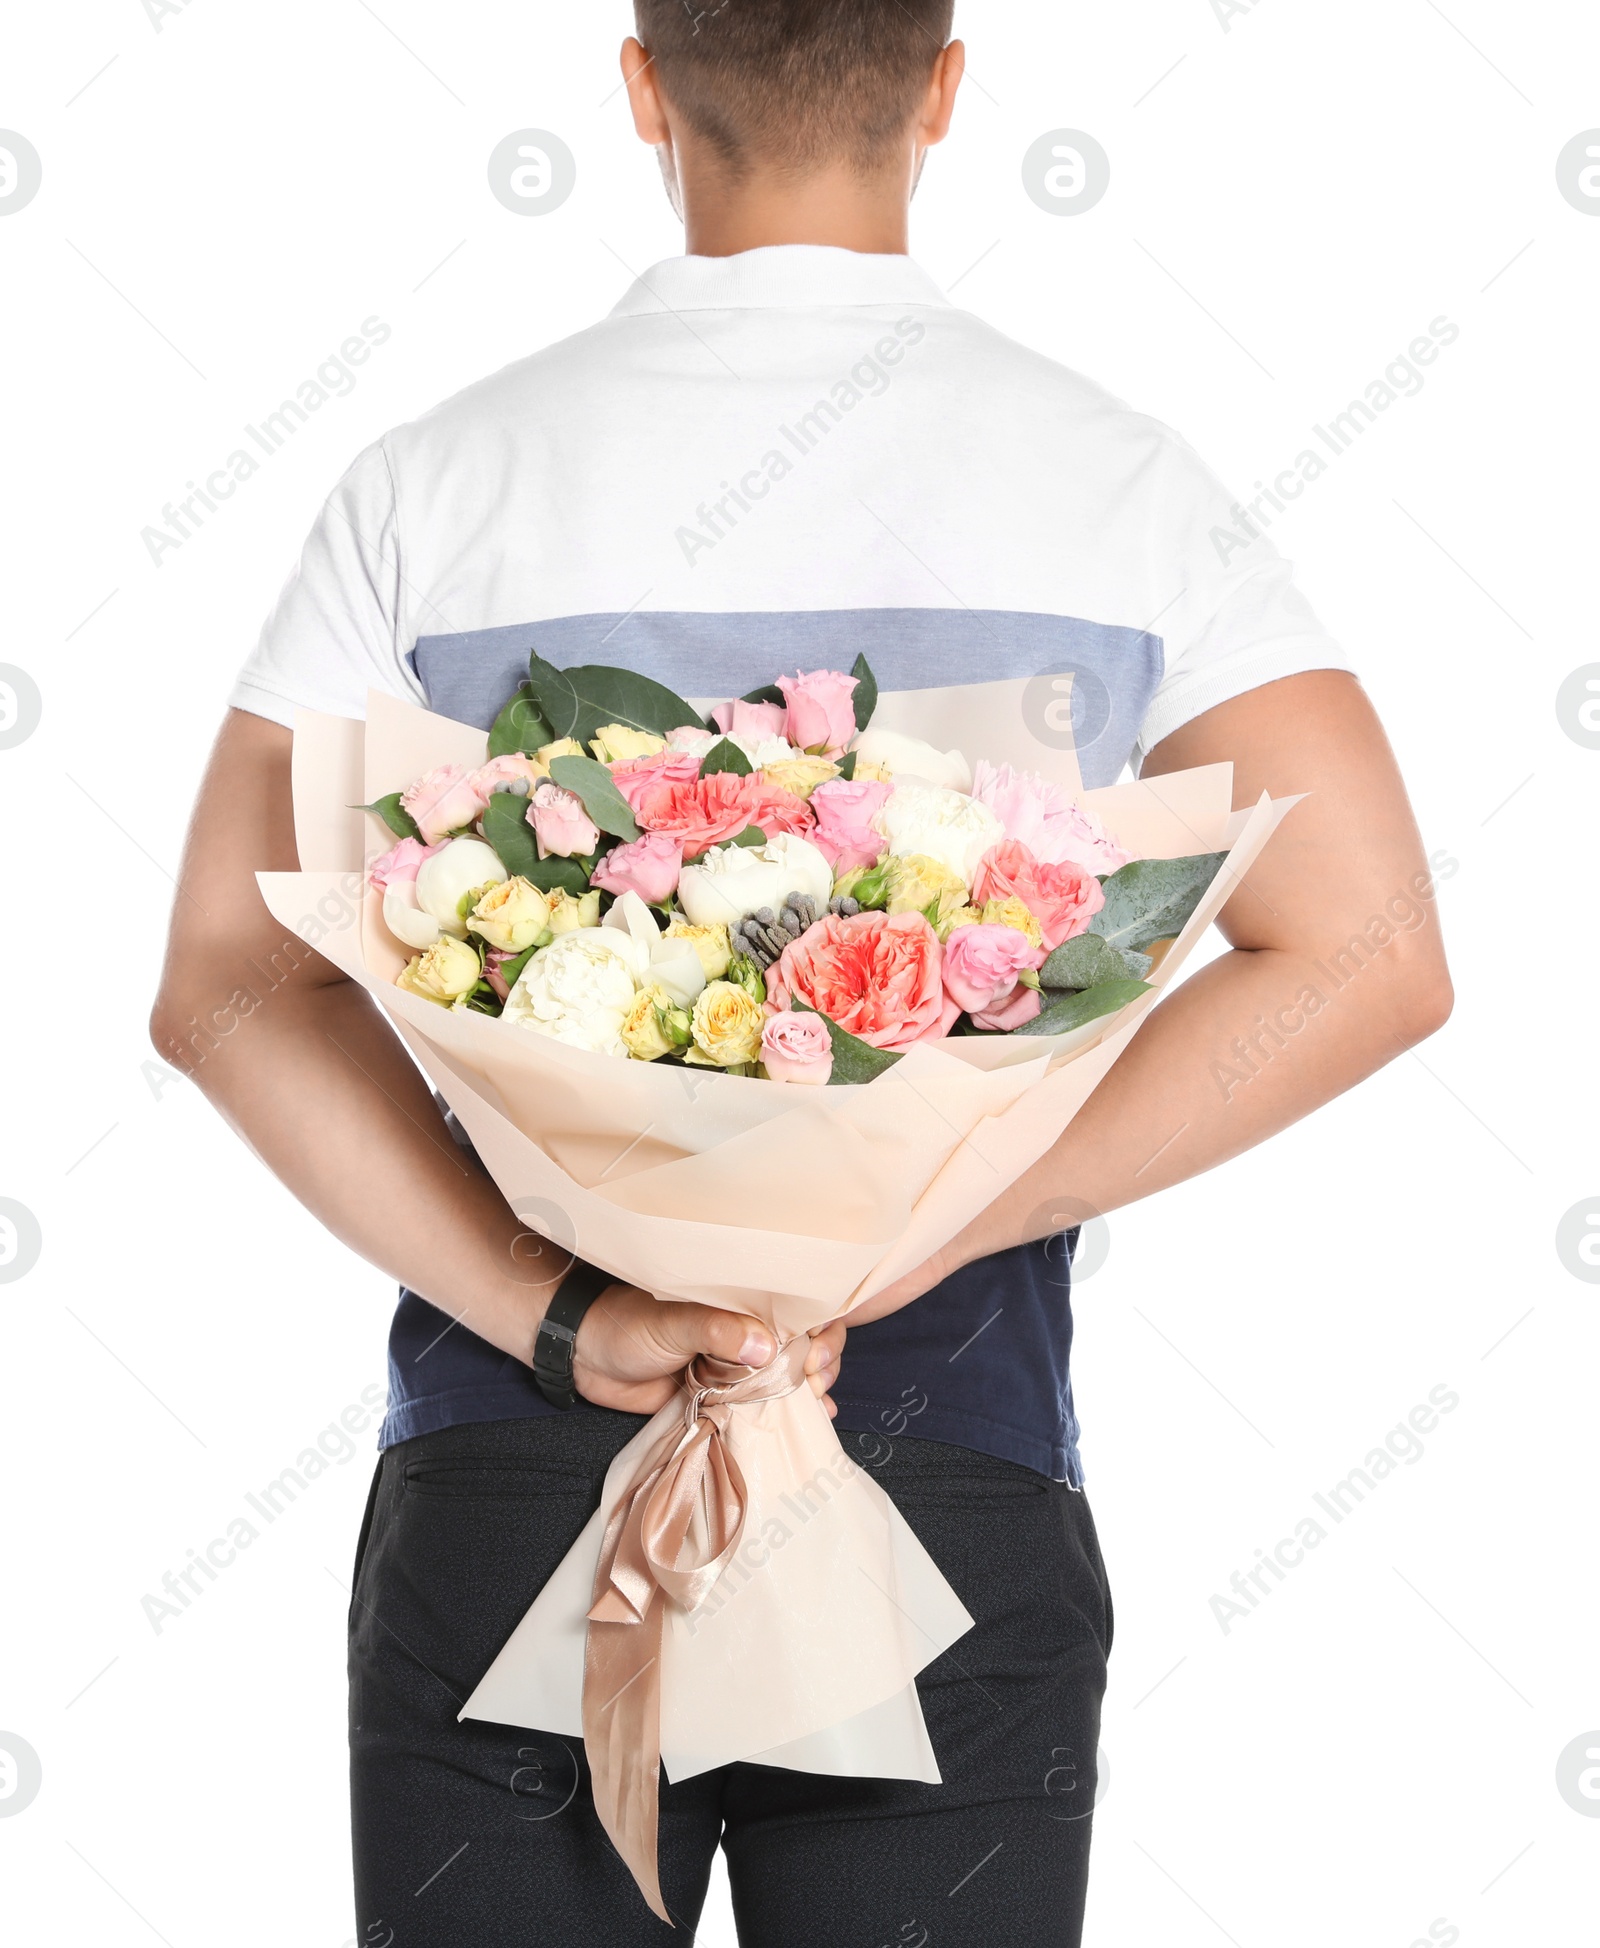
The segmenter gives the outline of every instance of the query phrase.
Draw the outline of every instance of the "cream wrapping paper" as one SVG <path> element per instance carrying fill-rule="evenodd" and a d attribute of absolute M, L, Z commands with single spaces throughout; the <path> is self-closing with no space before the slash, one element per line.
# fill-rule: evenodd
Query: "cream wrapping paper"
<path fill-rule="evenodd" d="M 665 1300 L 695 1301 L 756 1314 L 785 1341 L 841 1316 L 930 1257 L 1045 1153 L 1088 1099 L 1296 800 L 1268 800 L 1234 814 L 1228 764 L 1081 794 L 1075 755 L 1019 739 L 1019 684 L 885 694 L 874 723 L 1043 772 L 1077 795 L 1138 858 L 1227 851 L 1226 865 L 1151 975 L 1152 991 L 1119 1013 L 1058 1037 L 961 1038 L 915 1048 L 871 1085 L 814 1089 L 592 1054 L 473 1013 L 444 1010 L 392 985 L 409 955 L 388 933 L 364 871 L 387 844 L 374 821 L 350 812 L 443 763 L 481 763 L 486 735 L 373 691 L 366 726 L 304 712 L 297 717 L 293 786 L 301 872 L 258 875 L 272 914 L 374 995 L 464 1127 L 507 1201 L 535 1233 Z M 938 1781 L 913 1682 L 972 1622 L 883 1490 L 844 1454 L 822 1404 L 806 1388 L 723 1411 L 723 1450 L 743 1478 L 744 1517 L 727 1565 L 698 1609 L 665 1608 L 657 1683 L 661 1758 L 673 1781 L 741 1758 L 817 1772 Z M 647 1452 L 686 1417 L 683 1392 L 615 1457 L 596 1515 L 485 1674 L 460 1715 L 574 1736 L 582 1735 L 585 1644 L 603 1537 Z M 653 1787 L 649 1835 L 618 1842 L 655 1911 Z"/>

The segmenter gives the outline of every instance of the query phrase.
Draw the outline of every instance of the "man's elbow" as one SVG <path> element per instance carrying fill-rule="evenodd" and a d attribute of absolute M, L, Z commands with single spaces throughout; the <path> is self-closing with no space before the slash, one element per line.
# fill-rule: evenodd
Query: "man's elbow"
<path fill-rule="evenodd" d="M 1441 957 L 1410 971 L 1392 1000 L 1392 1032 L 1408 1047 L 1414 1046 L 1438 1032 L 1450 1018 L 1454 1004 L 1454 988 L 1448 969 Z"/>

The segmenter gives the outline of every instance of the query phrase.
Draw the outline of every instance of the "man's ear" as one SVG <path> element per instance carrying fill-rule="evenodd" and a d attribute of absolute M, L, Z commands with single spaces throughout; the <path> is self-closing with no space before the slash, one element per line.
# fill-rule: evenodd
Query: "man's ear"
<path fill-rule="evenodd" d="M 916 138 L 919 149 L 931 146 L 943 140 L 948 133 L 960 84 L 965 71 L 965 48 L 961 40 L 952 40 L 940 53 L 935 61 L 917 127 Z"/>
<path fill-rule="evenodd" d="M 657 149 L 670 141 L 670 129 L 656 78 L 653 57 L 649 56 L 636 38 L 630 37 L 623 42 L 620 59 L 636 130 L 641 140 Z"/>

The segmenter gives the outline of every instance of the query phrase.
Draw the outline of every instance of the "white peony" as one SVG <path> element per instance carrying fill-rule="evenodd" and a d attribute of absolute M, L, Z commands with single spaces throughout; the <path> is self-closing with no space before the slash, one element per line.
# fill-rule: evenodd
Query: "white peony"
<path fill-rule="evenodd" d="M 876 817 L 876 827 L 887 840 L 893 856 L 919 855 L 937 860 L 970 886 L 984 853 L 1005 840 L 1005 827 L 988 806 L 956 791 L 918 784 L 896 786 Z"/>
<path fill-rule="evenodd" d="M 384 890 L 382 905 L 384 924 L 397 939 L 413 949 L 426 949 L 437 942 L 441 934 L 439 923 L 421 909 L 417 902 L 414 879 L 394 882 Z"/>
<path fill-rule="evenodd" d="M 629 890 L 616 899 L 601 926 L 627 934 L 643 953 L 648 970 L 648 981 L 663 989 L 677 1006 L 691 1007 L 708 982 L 699 954 L 690 941 L 664 937 L 655 913 L 637 893 Z"/>
<path fill-rule="evenodd" d="M 625 929 L 597 927 L 577 929 L 562 935 L 530 958 L 504 1006 L 501 1019 L 533 1032 L 602 1053 L 626 1055 L 621 1032 L 623 1021 L 649 968 L 649 951 Z"/>
<path fill-rule="evenodd" d="M 492 847 L 480 839 L 463 837 L 450 841 L 443 849 L 423 861 L 416 874 L 416 901 L 424 913 L 432 917 L 445 932 L 463 939 L 467 931 L 459 905 L 466 894 L 484 884 L 502 882 L 509 876 Z"/>
<path fill-rule="evenodd" d="M 792 891 L 806 894 L 826 904 L 832 892 L 832 867 L 817 847 L 797 835 L 781 834 L 759 849 L 727 845 L 712 847 L 697 864 L 684 866 L 678 886 L 678 902 L 692 925 L 732 925 L 767 906 L 777 910 Z"/>
<path fill-rule="evenodd" d="M 942 752 L 923 740 L 884 729 L 870 727 L 859 735 L 853 746 L 859 765 L 881 765 L 886 775 L 895 782 L 920 783 L 964 793 L 972 790 L 973 774 L 966 757 L 958 750 Z"/>

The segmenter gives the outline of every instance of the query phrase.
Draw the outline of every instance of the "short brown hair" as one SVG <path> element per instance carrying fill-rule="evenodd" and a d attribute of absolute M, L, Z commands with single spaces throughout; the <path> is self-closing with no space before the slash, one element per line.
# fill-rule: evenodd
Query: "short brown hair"
<path fill-rule="evenodd" d="M 662 90 L 687 123 L 739 171 L 754 157 L 799 172 L 836 159 L 867 169 L 880 161 L 918 110 L 936 56 L 949 39 L 955 0 L 634 0 L 639 38 L 654 62 Z"/>

